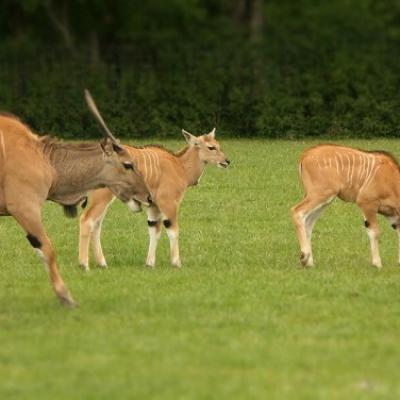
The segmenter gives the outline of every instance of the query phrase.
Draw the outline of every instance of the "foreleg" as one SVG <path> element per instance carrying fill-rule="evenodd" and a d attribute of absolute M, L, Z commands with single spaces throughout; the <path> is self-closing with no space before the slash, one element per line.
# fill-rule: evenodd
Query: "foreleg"
<path fill-rule="evenodd" d="M 96 261 L 101 267 L 106 267 L 107 265 L 102 249 L 101 242 L 101 230 L 102 222 L 107 212 L 108 208 L 115 198 L 112 193 L 112 192 L 107 189 L 100 189 L 89 194 L 89 205 L 86 210 L 82 213 L 80 220 L 79 258 L 79 262 L 84 270 L 89 271 L 89 253 L 90 239 L 92 243 Z"/>
<path fill-rule="evenodd" d="M 154 204 L 147 209 L 148 221 L 149 244 L 148 253 L 146 261 L 146 265 L 150 267 L 154 267 L 156 262 L 156 252 L 158 243 L 161 233 L 161 214 L 158 208 Z"/>
<path fill-rule="evenodd" d="M 75 303 L 71 295 L 66 287 L 58 270 L 56 262 L 55 255 L 52 245 L 43 227 L 41 219 L 40 206 L 24 205 L 19 204 L 17 207 L 9 207 L 8 209 L 10 213 L 24 229 L 27 234 L 27 239 L 43 261 L 48 271 L 52 286 L 57 296 L 62 304 L 73 307 Z"/>

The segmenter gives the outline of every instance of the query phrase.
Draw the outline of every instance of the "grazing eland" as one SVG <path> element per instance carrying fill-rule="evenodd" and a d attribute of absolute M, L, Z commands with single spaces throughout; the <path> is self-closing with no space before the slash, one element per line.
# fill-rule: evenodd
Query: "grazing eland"
<path fill-rule="evenodd" d="M 305 193 L 305 198 L 291 209 L 292 215 L 301 249 L 300 261 L 305 266 L 313 266 L 313 260 L 311 241 L 312 231 L 316 221 L 324 209 L 337 197 L 344 201 L 356 203 L 363 213 L 365 226 L 370 243 L 373 265 L 378 268 L 382 267 L 378 246 L 379 232 L 377 213 L 384 215 L 397 232 L 400 242 L 400 166 L 394 157 L 389 153 L 382 151 L 365 151 L 337 145 L 324 144 L 306 149 L 301 157 L 299 169 Z"/>
<path fill-rule="evenodd" d="M 146 263 L 149 267 L 155 267 L 157 245 L 160 238 L 162 223 L 166 229 L 170 244 L 170 250 L 171 264 L 176 267 L 181 267 L 181 261 L 179 251 L 179 243 L 178 210 L 187 188 L 198 184 L 206 165 L 211 164 L 226 168 L 230 163 L 222 151 L 218 142 L 215 138 L 215 127 L 210 133 L 196 137 L 185 130 L 181 130 L 188 144 L 185 148 L 178 152 L 174 153 L 160 146 L 152 145 L 141 147 L 124 146 L 131 156 L 144 178 L 145 183 L 149 189 L 153 203 L 147 208 L 149 240 L 149 245 Z M 96 261 L 102 268 L 107 266 L 106 260 L 103 253 L 100 239 L 102 222 L 106 214 L 108 207 L 114 199 L 113 193 L 107 189 L 99 189 L 88 194 L 88 206 L 81 216 L 80 223 L 79 261 L 84 270 L 89 270 L 89 247 L 91 239 Z M 131 211 L 140 211 L 140 205 L 136 202 L 136 207 Z"/>
<path fill-rule="evenodd" d="M 130 153 L 122 147 L 111 133 L 99 143 L 65 143 L 47 136 L 41 137 L 33 133 L 30 128 L 14 116 L 3 113 L 0 117 L 0 216 L 13 216 L 27 234 L 27 239 L 45 263 L 54 290 L 61 303 L 74 307 L 75 302 L 65 285 L 58 270 L 53 246 L 42 225 L 41 208 L 47 199 L 62 205 L 67 216 L 76 215 L 76 206 L 86 198 L 87 192 L 97 188 L 106 187 L 116 196 L 125 202 L 142 202 L 149 205 L 150 194 L 140 173 L 136 170 Z M 86 97 L 90 108 L 99 120 L 99 114 L 88 91 Z"/>

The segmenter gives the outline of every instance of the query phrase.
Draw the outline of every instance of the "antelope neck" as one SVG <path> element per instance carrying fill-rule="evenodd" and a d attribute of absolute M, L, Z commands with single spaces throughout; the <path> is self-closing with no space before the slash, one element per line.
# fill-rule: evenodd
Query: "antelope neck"
<path fill-rule="evenodd" d="M 184 169 L 188 185 L 189 186 L 193 186 L 197 184 L 200 178 L 203 173 L 206 163 L 201 160 L 199 156 L 199 149 L 194 146 L 189 146 L 187 150 L 180 153 L 183 153 L 178 157 Z"/>
<path fill-rule="evenodd" d="M 104 167 L 103 153 L 99 144 L 92 147 L 79 147 L 79 145 L 72 145 L 67 148 L 63 146 L 54 146 L 50 155 L 50 162 L 56 173 L 56 181 L 53 183 L 55 192 L 62 194 L 69 193 L 80 193 L 103 186 L 107 183 L 102 176 L 102 172 Z"/>

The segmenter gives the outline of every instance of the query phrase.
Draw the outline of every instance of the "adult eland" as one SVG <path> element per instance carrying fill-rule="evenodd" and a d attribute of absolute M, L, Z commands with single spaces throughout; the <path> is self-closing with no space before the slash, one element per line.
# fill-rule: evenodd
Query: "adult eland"
<path fill-rule="evenodd" d="M 105 125 L 89 92 L 86 90 L 86 97 L 89 107 L 108 134 L 103 140 L 97 143 L 65 143 L 48 136 L 39 136 L 33 133 L 31 129 L 16 117 L 8 114 L 1 114 L 0 119 L 0 216 L 13 216 L 26 233 L 29 242 L 40 256 L 48 270 L 52 286 L 61 303 L 73 307 L 75 303 L 58 270 L 53 246 L 42 224 L 41 209 L 47 199 L 62 205 L 67 216 L 76 216 L 76 206 L 85 200 L 88 191 L 106 186 L 112 193 L 124 202 L 135 202 L 150 204 L 150 194 L 141 174 L 136 170 L 131 155 L 118 141 Z"/>

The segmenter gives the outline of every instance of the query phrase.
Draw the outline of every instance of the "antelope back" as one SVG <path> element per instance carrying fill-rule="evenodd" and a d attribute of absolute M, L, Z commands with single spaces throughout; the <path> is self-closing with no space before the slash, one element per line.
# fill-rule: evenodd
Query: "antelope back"
<path fill-rule="evenodd" d="M 354 200 L 362 194 L 373 191 L 375 197 L 379 198 L 391 187 L 400 186 L 400 178 L 399 167 L 394 157 L 387 153 L 380 151 L 364 151 L 347 147 L 331 145 L 320 145 L 309 149 L 304 152 L 301 160 L 300 169 L 303 181 L 306 186 L 311 186 L 323 190 L 328 186 L 333 189 L 337 189 L 339 196 L 345 200 Z"/>

